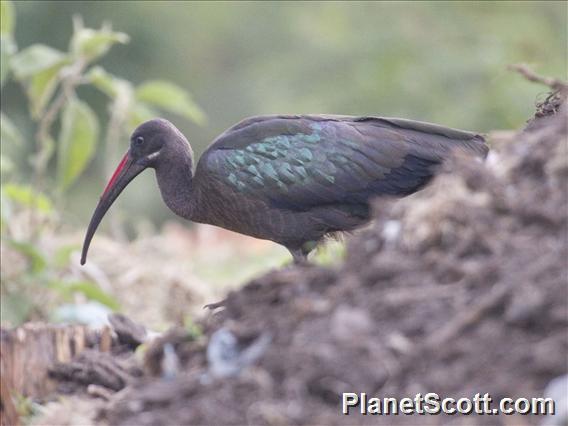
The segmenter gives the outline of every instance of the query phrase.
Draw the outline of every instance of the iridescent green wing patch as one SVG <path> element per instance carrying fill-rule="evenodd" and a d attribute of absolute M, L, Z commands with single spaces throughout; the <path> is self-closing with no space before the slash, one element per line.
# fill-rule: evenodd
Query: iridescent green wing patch
<path fill-rule="evenodd" d="M 277 193 L 287 193 L 295 188 L 308 188 L 313 185 L 331 185 L 336 181 L 333 173 L 336 169 L 331 160 L 325 154 L 326 141 L 322 139 L 322 128 L 319 124 L 311 127 L 311 133 L 299 133 L 288 135 L 278 135 L 266 137 L 243 148 L 223 152 L 225 164 L 224 168 L 228 182 L 234 189 L 246 193 L 250 193 L 263 189 Z"/>
<path fill-rule="evenodd" d="M 351 209 L 366 206 L 371 198 L 382 195 L 398 196 L 412 193 L 423 186 L 431 178 L 435 169 L 456 147 L 481 154 L 487 152 L 480 135 L 404 120 L 373 117 L 307 116 L 264 116 L 247 119 L 229 129 L 214 142 L 202 158 L 205 173 L 225 185 L 227 190 L 241 193 L 245 202 L 247 198 L 262 200 L 276 207 L 303 210 L 331 206 Z"/>
<path fill-rule="evenodd" d="M 366 202 L 372 191 L 396 192 L 396 187 L 376 186 L 390 171 L 391 165 L 401 164 L 404 154 L 399 141 L 382 140 L 376 133 L 371 136 L 347 123 L 335 121 L 312 121 L 304 119 L 258 122 L 248 127 L 238 127 L 235 133 L 229 133 L 219 141 L 218 147 L 209 154 L 208 164 L 227 185 L 245 196 L 263 199 L 277 207 L 296 209 L 306 209 L 327 204 L 356 204 Z M 384 153 L 395 149 L 394 155 L 388 155 L 388 163 Z"/>

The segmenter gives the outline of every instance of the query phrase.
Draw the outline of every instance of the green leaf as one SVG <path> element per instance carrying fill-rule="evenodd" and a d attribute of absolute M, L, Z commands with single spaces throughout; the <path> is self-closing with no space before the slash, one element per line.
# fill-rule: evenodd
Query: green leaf
<path fill-rule="evenodd" d="M 60 70 L 69 62 L 69 58 L 64 53 L 44 45 L 36 44 L 25 49 L 12 57 L 10 63 L 11 69 L 18 80 L 22 81 L 25 85 L 26 89 L 26 93 L 30 101 L 30 108 L 32 116 L 36 119 L 40 117 L 57 87 Z"/>
<path fill-rule="evenodd" d="M 98 66 L 93 68 L 87 73 L 86 77 L 90 83 L 110 98 L 115 98 L 119 96 L 127 96 L 127 102 L 130 103 L 133 96 L 133 86 L 129 81 L 115 76 L 107 72 L 102 67 Z"/>
<path fill-rule="evenodd" d="M 206 120 L 206 116 L 199 106 L 192 100 L 188 92 L 176 85 L 166 81 L 155 80 L 144 83 L 136 89 L 136 96 L 137 100 L 147 103 L 173 113 L 179 114 L 199 124 L 203 124 Z"/>
<path fill-rule="evenodd" d="M 63 64 L 68 62 L 68 57 L 62 52 L 45 45 L 39 44 L 35 44 L 19 52 L 13 56 L 10 62 L 10 66 L 17 79 L 21 81 L 28 79 L 38 73 L 56 66 L 63 63 Z"/>
<path fill-rule="evenodd" d="M 10 69 L 9 64 L 10 59 L 16 51 L 16 46 L 12 39 L 10 35 L 2 35 L 0 38 L 0 86 L 2 86 L 6 80 L 9 74 Z"/>
<path fill-rule="evenodd" d="M 35 192 L 29 185 L 4 184 L 2 189 L 6 197 L 23 206 L 36 209 L 44 213 L 50 213 L 52 210 L 52 205 L 48 197 L 43 194 Z"/>
<path fill-rule="evenodd" d="M 71 50 L 76 57 L 82 57 L 90 62 L 97 58 L 106 54 L 111 47 L 117 43 L 126 43 L 130 40 L 127 34 L 118 32 L 114 32 L 107 28 L 103 28 L 99 30 L 79 27 L 81 28 L 76 28 L 71 41 Z"/>
<path fill-rule="evenodd" d="M 32 117 L 39 118 L 42 114 L 45 108 L 55 91 L 56 90 L 59 78 L 59 72 L 66 63 L 59 63 L 34 75 L 27 87 L 27 94 L 30 101 Z"/>
<path fill-rule="evenodd" d="M 116 299 L 102 290 L 94 283 L 87 281 L 66 282 L 54 281 L 49 284 L 50 287 L 60 292 L 65 297 L 69 297 L 74 293 L 81 293 L 88 299 L 92 301 L 96 301 L 108 307 L 114 311 L 120 310 L 120 305 Z"/>
<path fill-rule="evenodd" d="M 58 154 L 58 186 L 63 190 L 69 187 L 84 170 L 94 154 L 98 136 L 99 128 L 98 121 L 94 113 L 87 104 L 77 99 L 73 99 L 68 102 L 63 112 L 61 128 L 59 139 Z"/>
<path fill-rule="evenodd" d="M 0 0 L 0 36 L 10 36 L 13 34 L 15 26 L 15 21 L 14 10 L 12 2 L 8 0 Z"/>
<path fill-rule="evenodd" d="M 25 256 L 29 260 L 30 264 L 30 270 L 32 274 L 38 274 L 46 269 L 47 263 L 43 255 L 30 243 L 11 240 L 9 243 L 10 246 Z"/>
<path fill-rule="evenodd" d="M 0 113 L 0 138 L 2 144 L 6 143 L 9 144 L 22 145 L 23 138 L 21 134 L 17 128 L 10 119 L 1 112 Z"/>
<path fill-rule="evenodd" d="M 99 90 L 111 98 L 115 97 L 117 93 L 117 78 L 99 66 L 95 66 L 85 75 L 89 82 Z"/>

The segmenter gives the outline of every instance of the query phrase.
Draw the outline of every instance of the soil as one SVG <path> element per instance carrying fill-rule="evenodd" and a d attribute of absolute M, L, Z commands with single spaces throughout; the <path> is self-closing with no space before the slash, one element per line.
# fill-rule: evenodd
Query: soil
<path fill-rule="evenodd" d="M 229 295 L 223 306 L 212 311 L 192 329 L 176 329 L 144 345 L 144 356 L 131 352 L 131 361 L 139 367 L 106 367 L 114 376 L 96 382 L 110 391 L 99 394 L 97 423 L 117 425 L 212 424 L 540 424 L 543 418 L 532 416 L 363 416 L 354 411 L 347 417 L 341 414 L 341 392 L 366 392 L 369 396 L 402 398 L 430 392 L 453 398 L 489 393 L 493 399 L 542 396 L 550 381 L 567 373 L 568 333 L 568 226 L 568 155 L 565 92 L 548 98 L 557 105 L 542 105 L 528 127 L 495 147 L 485 164 L 469 158 L 455 158 L 426 190 L 400 201 L 377 200 L 373 225 L 349 240 L 346 261 L 338 267 L 292 266 L 270 272 Z M 122 330 L 123 348 L 135 348 L 146 334 L 133 326 L 133 333 Z M 58 376 L 74 382 L 73 368 L 83 377 L 92 377 L 75 363 Z"/>

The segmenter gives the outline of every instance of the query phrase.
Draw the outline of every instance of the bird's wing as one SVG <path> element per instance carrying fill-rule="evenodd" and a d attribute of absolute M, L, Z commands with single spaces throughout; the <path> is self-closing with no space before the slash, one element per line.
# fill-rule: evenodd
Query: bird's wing
<path fill-rule="evenodd" d="M 373 117 L 319 116 L 264 116 L 250 118 L 232 127 L 216 139 L 202 157 L 198 166 L 210 176 L 214 175 L 237 191 L 264 199 L 272 205 L 293 210 L 306 210 L 314 206 L 368 203 L 369 197 L 381 195 L 405 195 L 414 192 L 427 182 L 434 172 L 434 167 L 450 156 L 451 150 L 461 150 L 484 156 L 488 152 L 482 136 L 476 134 L 409 120 Z"/>

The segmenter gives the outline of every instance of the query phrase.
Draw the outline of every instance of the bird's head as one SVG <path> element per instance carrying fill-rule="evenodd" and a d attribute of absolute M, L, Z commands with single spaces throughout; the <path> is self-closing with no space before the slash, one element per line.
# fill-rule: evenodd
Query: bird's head
<path fill-rule="evenodd" d="M 85 264 L 89 246 L 100 222 L 113 203 L 128 184 L 139 174 L 148 167 L 156 169 L 163 165 L 168 166 L 168 159 L 188 152 L 191 158 L 191 149 L 185 137 L 173 124 L 166 120 L 158 118 L 145 122 L 135 129 L 130 138 L 130 147 L 120 162 L 106 186 L 91 219 L 85 238 L 82 251 L 81 264 Z"/>

